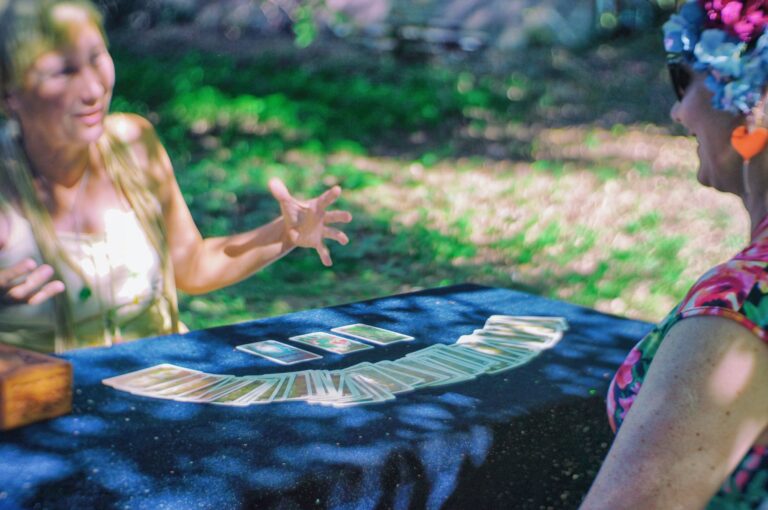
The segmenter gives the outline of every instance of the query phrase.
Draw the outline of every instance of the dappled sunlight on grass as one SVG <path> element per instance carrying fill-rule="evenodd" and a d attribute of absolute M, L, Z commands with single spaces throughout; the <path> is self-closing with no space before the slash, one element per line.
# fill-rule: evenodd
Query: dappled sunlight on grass
<path fill-rule="evenodd" d="M 663 56 L 650 36 L 579 54 L 537 48 L 539 59 L 457 69 L 437 63 L 424 65 L 404 64 L 378 54 L 345 55 L 344 61 L 327 55 L 240 50 L 227 56 L 195 50 L 181 56 L 154 47 L 150 57 L 116 50 L 119 77 L 114 109 L 138 111 L 154 121 L 173 159 L 181 188 L 204 235 L 216 235 L 252 228 L 279 214 L 265 186 L 270 177 L 279 176 L 299 195 L 312 196 L 337 183 L 345 189 L 337 206 L 353 211 L 349 246 L 331 245 L 334 269 L 324 269 L 314 253 L 297 251 L 243 283 L 210 295 L 181 298 L 183 321 L 197 328 L 464 281 L 525 289 L 606 311 L 654 321 L 660 319 L 699 275 L 734 252 L 747 238 L 747 219 L 737 201 L 696 184 L 696 144 L 671 125 L 666 111 L 672 99 L 662 68 Z"/>

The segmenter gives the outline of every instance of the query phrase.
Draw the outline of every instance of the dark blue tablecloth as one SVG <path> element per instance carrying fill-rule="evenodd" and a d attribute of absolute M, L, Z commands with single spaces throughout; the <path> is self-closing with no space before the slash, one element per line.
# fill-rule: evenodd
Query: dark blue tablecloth
<path fill-rule="evenodd" d="M 73 363 L 75 378 L 74 411 L 68 416 L 0 434 L 0 508 L 274 508 L 437 508 L 496 505 L 508 508 L 575 507 L 611 441 L 601 404 L 610 377 L 634 342 L 649 330 L 650 325 L 603 314 L 589 309 L 510 290 L 470 285 L 460 285 L 309 311 L 179 335 L 148 339 L 106 348 L 82 349 L 63 356 Z M 493 314 L 565 316 L 571 327 L 559 344 L 526 365 L 498 375 L 484 375 L 466 383 L 406 393 L 387 403 L 338 409 L 298 402 L 236 408 L 150 399 L 118 391 L 100 384 L 104 378 L 165 362 L 209 372 L 241 375 L 350 366 L 362 361 L 394 359 L 434 343 L 449 343 L 479 327 Z M 236 345 L 268 338 L 284 340 L 291 336 L 357 322 L 372 324 L 413 335 L 417 340 L 342 356 L 325 353 L 323 359 L 285 368 L 235 350 Z"/>

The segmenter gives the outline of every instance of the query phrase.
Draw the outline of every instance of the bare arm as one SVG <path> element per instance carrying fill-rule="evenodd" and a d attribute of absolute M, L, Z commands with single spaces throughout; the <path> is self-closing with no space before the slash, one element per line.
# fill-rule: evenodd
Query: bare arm
<path fill-rule="evenodd" d="M 683 320 L 672 328 L 657 353 L 646 377 L 641 391 L 629 412 L 590 491 L 581 509 L 641 508 L 646 509 L 682 509 L 703 508 L 768 425 L 768 346 L 745 328 L 728 319 L 716 317 L 698 317 Z"/>
<path fill-rule="evenodd" d="M 315 248 L 324 264 L 330 265 L 331 261 L 324 243 L 324 239 L 333 239 L 343 244 L 348 241 L 346 235 L 328 225 L 331 223 L 346 223 L 352 219 L 348 212 L 325 210 L 338 197 L 340 190 L 335 188 L 314 199 L 304 202 L 294 199 L 279 181 L 270 183 L 270 190 L 280 206 L 281 216 L 269 223 L 247 232 L 226 236 L 204 239 L 196 226 L 176 180 L 170 160 L 147 120 L 131 116 L 132 121 L 141 133 L 136 153 L 140 159 L 144 158 L 158 185 L 158 190 L 168 234 L 168 242 L 178 288 L 188 293 L 204 293 L 236 283 L 283 256 L 297 246 Z"/>

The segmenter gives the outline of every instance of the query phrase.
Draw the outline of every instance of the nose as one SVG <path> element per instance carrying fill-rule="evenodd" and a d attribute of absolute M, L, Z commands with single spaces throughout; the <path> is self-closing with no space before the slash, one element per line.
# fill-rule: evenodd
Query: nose
<path fill-rule="evenodd" d="M 81 81 L 80 94 L 82 102 L 87 105 L 92 105 L 96 103 L 102 98 L 105 91 L 105 87 L 98 73 L 89 66 L 84 66 L 81 72 Z"/>

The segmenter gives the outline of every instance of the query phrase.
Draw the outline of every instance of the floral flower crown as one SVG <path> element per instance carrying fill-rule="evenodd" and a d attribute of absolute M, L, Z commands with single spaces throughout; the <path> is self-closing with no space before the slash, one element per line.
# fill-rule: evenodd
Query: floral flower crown
<path fill-rule="evenodd" d="M 706 85 L 713 93 L 712 103 L 715 108 L 748 116 L 761 99 L 768 80 L 768 17 L 766 0 L 689 0 L 663 25 L 665 49 L 669 59 L 688 62 L 694 70 L 707 73 Z"/>

